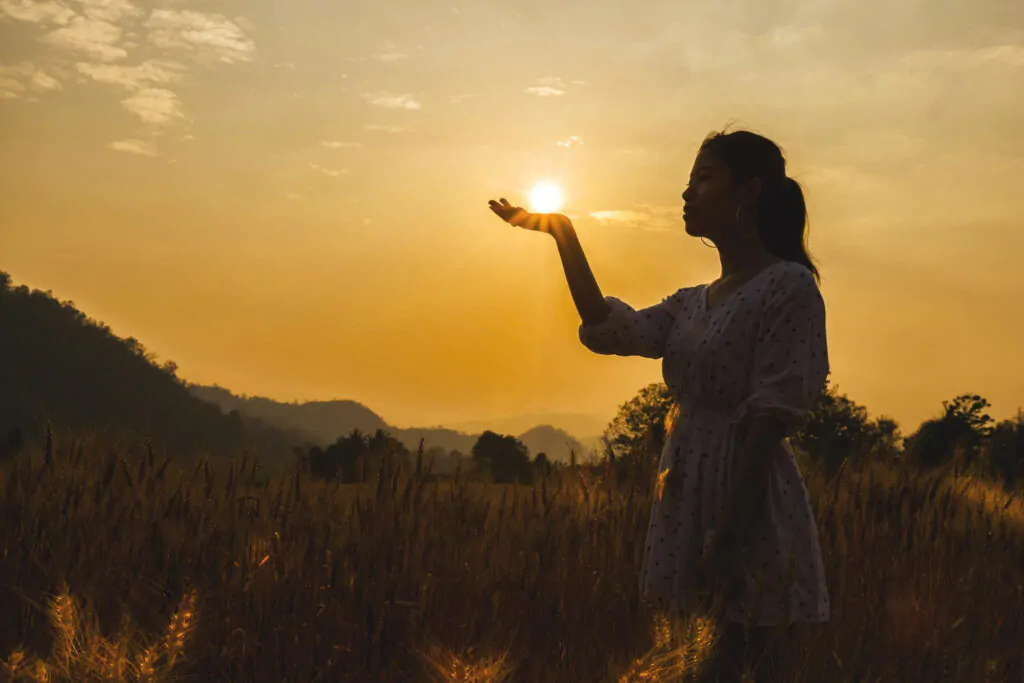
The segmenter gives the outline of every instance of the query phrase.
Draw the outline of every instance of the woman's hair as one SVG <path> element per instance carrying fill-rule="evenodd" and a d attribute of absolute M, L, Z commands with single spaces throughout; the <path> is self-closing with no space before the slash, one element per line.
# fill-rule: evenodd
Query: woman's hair
<path fill-rule="evenodd" d="M 779 258 L 805 265 L 820 285 L 820 275 L 806 248 L 805 233 L 807 214 L 803 193 L 799 183 L 786 175 L 785 160 L 779 147 L 769 139 L 750 131 L 739 130 L 730 132 L 717 132 L 707 135 L 700 148 L 711 153 L 729 168 L 733 183 L 737 185 L 756 177 L 762 181 L 762 191 L 757 201 L 756 218 L 757 231 L 767 250 Z"/>

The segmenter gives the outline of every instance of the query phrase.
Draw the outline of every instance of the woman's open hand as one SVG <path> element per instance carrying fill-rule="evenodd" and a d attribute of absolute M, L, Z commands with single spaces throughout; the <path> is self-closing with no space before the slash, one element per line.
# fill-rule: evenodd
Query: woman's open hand
<path fill-rule="evenodd" d="M 560 228 L 572 226 L 571 221 L 565 216 L 561 214 L 541 214 L 531 213 L 520 207 L 511 205 L 506 198 L 501 198 L 500 201 L 490 200 L 489 205 L 491 210 L 502 219 L 512 225 L 526 229 L 550 234 Z"/>

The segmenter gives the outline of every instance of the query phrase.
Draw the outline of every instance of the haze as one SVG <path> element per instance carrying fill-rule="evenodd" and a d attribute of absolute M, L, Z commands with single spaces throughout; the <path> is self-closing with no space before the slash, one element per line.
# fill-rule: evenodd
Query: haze
<path fill-rule="evenodd" d="M 641 307 L 720 274 L 717 254 L 683 231 L 680 196 L 701 138 L 732 122 L 778 140 L 809 200 L 811 252 L 822 270 L 834 384 L 875 415 L 889 414 L 908 432 L 957 394 L 975 391 L 990 400 L 995 420 L 1015 414 L 1024 380 L 1019 350 L 1024 328 L 1023 222 L 1024 3 L 1017 0 L 865 2 L 643 2 L 520 2 L 494 3 L 163 0 L 0 0 L 0 254 L 16 283 L 47 289 L 179 366 L 183 379 L 282 400 L 345 398 L 361 401 L 396 426 L 424 426 L 547 412 L 586 413 L 606 420 L 643 385 L 662 380 L 659 361 L 593 355 L 577 339 L 578 318 L 551 238 L 502 224 L 486 206 L 501 195 L 520 205 L 538 180 L 557 181 L 602 291 Z"/>

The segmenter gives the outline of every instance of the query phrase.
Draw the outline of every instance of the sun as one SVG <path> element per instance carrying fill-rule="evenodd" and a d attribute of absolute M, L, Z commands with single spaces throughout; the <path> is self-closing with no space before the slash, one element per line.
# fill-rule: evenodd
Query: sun
<path fill-rule="evenodd" d="M 561 189 L 556 185 L 549 182 L 539 182 L 529 191 L 529 199 L 531 211 L 535 213 L 553 213 L 557 211 L 561 208 L 563 199 Z"/>

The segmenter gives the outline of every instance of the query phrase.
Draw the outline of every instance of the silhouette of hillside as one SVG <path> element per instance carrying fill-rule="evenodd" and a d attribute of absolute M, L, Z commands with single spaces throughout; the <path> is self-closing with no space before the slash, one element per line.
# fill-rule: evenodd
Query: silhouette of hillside
<path fill-rule="evenodd" d="M 173 361 L 158 366 L 155 356 L 133 338 L 119 338 L 107 325 L 89 318 L 69 301 L 59 301 L 51 293 L 13 285 L 9 275 L 0 271 L 0 432 L 7 435 L 17 428 L 27 441 L 40 439 L 48 420 L 56 428 L 138 439 L 148 433 L 155 447 L 167 448 L 171 454 L 194 454 L 204 451 L 214 455 L 231 455 L 246 446 L 259 453 L 286 453 L 300 442 L 297 434 L 288 434 L 237 414 L 226 414 L 191 395 L 185 383 L 176 376 Z"/>
<path fill-rule="evenodd" d="M 188 388 L 192 395 L 218 406 L 224 412 L 237 411 L 244 415 L 264 420 L 268 423 L 301 431 L 316 443 L 327 445 L 334 442 L 339 436 L 349 433 L 355 428 L 366 434 L 372 434 L 378 429 L 391 429 L 383 419 L 361 403 L 351 400 L 340 400 L 285 403 L 261 397 L 238 396 L 223 387 L 189 384 Z"/>
<path fill-rule="evenodd" d="M 242 414 L 263 419 L 268 423 L 300 432 L 315 443 L 325 447 L 358 428 L 363 434 L 372 434 L 378 429 L 384 430 L 412 451 L 417 449 L 422 437 L 425 449 L 440 447 L 449 453 L 454 450 L 464 454 L 469 454 L 481 433 L 470 433 L 442 427 L 419 427 L 401 428 L 390 425 L 381 417 L 359 402 L 350 400 L 315 401 L 300 403 L 284 403 L 261 397 L 238 396 L 223 388 L 191 384 L 189 388 L 193 395 L 218 406 L 225 411 L 236 410 Z M 579 460 L 583 459 L 584 447 L 578 440 L 563 430 L 547 425 L 540 425 L 532 428 L 517 436 L 529 449 L 531 457 L 543 451 L 550 460 L 569 461 L 571 449 L 575 449 Z"/>

